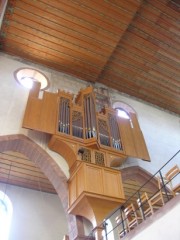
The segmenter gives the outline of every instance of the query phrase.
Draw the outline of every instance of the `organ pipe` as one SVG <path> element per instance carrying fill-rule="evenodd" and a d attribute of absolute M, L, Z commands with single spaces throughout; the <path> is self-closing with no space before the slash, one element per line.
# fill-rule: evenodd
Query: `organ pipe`
<path fill-rule="evenodd" d="M 118 124 L 115 116 L 114 116 L 110 114 L 109 115 L 109 121 L 110 133 L 112 141 L 112 147 L 119 150 L 122 150 L 122 146 L 120 136 Z"/>
<path fill-rule="evenodd" d="M 95 107 L 94 100 L 92 96 L 93 95 L 87 94 L 89 95 L 85 95 L 84 100 L 84 107 L 85 123 L 85 134 L 87 139 L 90 138 L 96 137 L 96 118 Z"/>
<path fill-rule="evenodd" d="M 59 118 L 59 132 L 66 133 L 66 134 L 70 134 L 70 114 L 69 99 L 63 98 L 61 98 L 60 101 L 59 110 L 60 108 L 59 113 L 60 111 Z"/>

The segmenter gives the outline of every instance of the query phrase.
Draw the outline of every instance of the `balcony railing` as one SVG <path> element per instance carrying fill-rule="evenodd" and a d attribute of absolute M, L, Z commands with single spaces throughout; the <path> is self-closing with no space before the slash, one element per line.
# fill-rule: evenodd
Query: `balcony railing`
<path fill-rule="evenodd" d="M 180 163 L 180 150 L 168 161 L 144 184 L 122 205 L 120 206 L 114 211 L 102 222 L 101 227 L 105 227 L 102 236 L 102 240 L 112 240 L 112 232 L 115 240 L 123 238 L 129 232 L 137 226 L 160 208 L 178 194 L 180 193 L 180 172 L 178 162 Z M 154 191 L 150 193 L 143 190 L 149 188 L 149 186 L 153 187 Z M 93 230 L 90 235 L 94 236 Z M 107 225 L 109 221 L 112 226 Z"/>

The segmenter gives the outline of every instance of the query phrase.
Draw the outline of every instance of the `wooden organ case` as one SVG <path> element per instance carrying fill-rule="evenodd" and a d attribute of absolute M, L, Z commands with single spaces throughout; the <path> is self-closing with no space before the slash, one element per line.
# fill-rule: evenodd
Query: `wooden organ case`
<path fill-rule="evenodd" d="M 60 90 L 56 93 L 44 92 L 42 100 L 38 98 L 40 87 L 38 83 L 35 83 L 33 88 L 30 92 L 23 121 L 23 127 L 52 134 L 49 144 L 49 148 L 63 156 L 69 165 L 70 173 L 70 177 L 68 181 L 69 189 L 69 213 L 82 216 L 90 220 L 95 228 L 101 222 L 109 212 L 125 201 L 121 176 L 121 172 L 112 168 L 119 165 L 129 156 L 143 159 L 149 161 L 149 155 L 137 120 L 135 114 L 129 113 L 133 124 L 133 128 L 129 120 L 117 116 L 117 111 L 108 107 L 104 108 L 102 112 L 96 112 L 95 97 L 92 86 L 80 91 L 74 103 L 72 94 Z"/>

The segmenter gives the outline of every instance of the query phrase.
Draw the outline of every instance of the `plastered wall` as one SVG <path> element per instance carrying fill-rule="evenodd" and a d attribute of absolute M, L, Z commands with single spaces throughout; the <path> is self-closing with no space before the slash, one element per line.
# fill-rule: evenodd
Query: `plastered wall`
<path fill-rule="evenodd" d="M 179 226 L 180 218 L 180 195 L 178 195 L 159 210 L 153 215 L 149 217 L 142 223 L 127 235 L 124 239 L 125 240 L 140 240 L 144 239 L 149 240 L 168 240 L 170 239 L 175 240 L 179 240 L 180 238 L 180 230 Z"/>
<path fill-rule="evenodd" d="M 12 202 L 13 212 L 10 231 L 9 238 L 8 240 L 41 240 L 39 239 L 48 240 L 62 240 L 64 235 L 68 233 L 67 222 L 63 208 L 61 204 L 60 200 L 57 195 L 53 194 L 44 193 L 37 191 L 0 183 L 0 190 L 7 193 L 6 194 Z"/>

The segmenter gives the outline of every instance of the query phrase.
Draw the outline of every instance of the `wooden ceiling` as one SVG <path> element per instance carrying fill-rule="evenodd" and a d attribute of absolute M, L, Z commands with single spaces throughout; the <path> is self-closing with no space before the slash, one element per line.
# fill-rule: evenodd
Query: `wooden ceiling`
<path fill-rule="evenodd" d="M 17 186 L 31 189 L 49 193 L 56 193 L 55 189 L 47 178 L 34 163 L 21 154 L 16 152 L 3 152 L 5 153 L 0 153 L 0 182 Z"/>
<path fill-rule="evenodd" d="M 180 51 L 180 26 L 178 22 L 180 18 L 180 5 L 179 0 L 86 0 L 36 0 L 32 1 L 26 0 L 9 0 L 0 34 L 0 41 L 1 51 L 10 54 L 24 58 L 29 60 L 72 75 L 89 82 L 96 83 L 101 83 L 125 93 L 180 115 L 180 71 L 179 73 Z"/>

